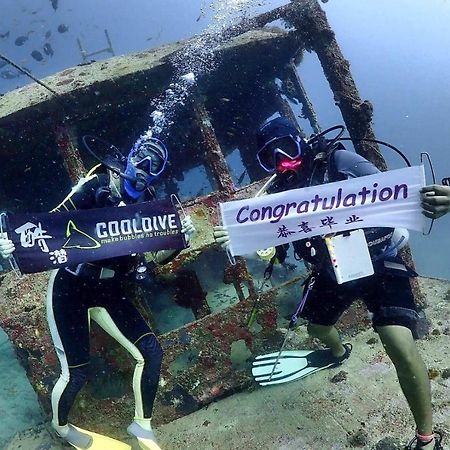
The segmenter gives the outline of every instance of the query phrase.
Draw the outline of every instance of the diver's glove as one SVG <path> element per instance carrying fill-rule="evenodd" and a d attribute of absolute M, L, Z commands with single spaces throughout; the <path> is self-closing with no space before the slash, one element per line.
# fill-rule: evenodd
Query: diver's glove
<path fill-rule="evenodd" d="M 229 234 L 225 227 L 221 226 L 213 226 L 213 233 L 216 243 L 220 245 L 223 250 L 227 250 L 229 246 L 230 242 Z M 246 255 L 246 257 L 254 258 L 258 258 L 266 260 L 270 260 L 275 254 L 275 247 L 270 248 L 261 250 Z"/>
<path fill-rule="evenodd" d="M 181 222 L 182 227 L 181 232 L 185 234 L 186 243 L 188 244 L 189 243 L 191 238 L 195 232 L 196 230 L 190 215 L 189 215 L 185 217 L 184 217 Z"/>
<path fill-rule="evenodd" d="M 422 195 L 422 212 L 427 218 L 434 219 L 440 218 L 446 214 L 450 211 L 450 186 L 434 185 L 424 186 L 420 191 Z"/>
<path fill-rule="evenodd" d="M 221 226 L 214 226 L 213 229 L 213 235 L 216 242 L 216 243 L 220 245 L 223 250 L 227 250 L 228 247 L 230 243 L 229 234 L 225 227 Z"/>
<path fill-rule="evenodd" d="M 13 243 L 8 237 L 6 233 L 0 233 L 0 257 L 4 258 L 5 259 L 9 258 L 14 251 L 15 247 Z"/>
<path fill-rule="evenodd" d="M 101 186 L 96 190 L 95 195 L 96 203 L 97 207 L 106 207 L 117 206 L 120 200 L 120 199 L 114 197 L 112 194 L 111 188 L 106 186 Z"/>

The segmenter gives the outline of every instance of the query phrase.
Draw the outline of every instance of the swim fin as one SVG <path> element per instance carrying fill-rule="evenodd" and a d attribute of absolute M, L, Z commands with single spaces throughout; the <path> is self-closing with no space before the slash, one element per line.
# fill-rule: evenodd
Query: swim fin
<path fill-rule="evenodd" d="M 156 438 L 153 431 L 144 429 L 140 425 L 133 421 L 127 429 L 128 433 L 136 439 L 139 445 L 142 450 L 162 450 L 157 443 Z"/>
<path fill-rule="evenodd" d="M 84 434 L 88 435 L 92 438 L 92 442 L 88 449 L 89 450 L 132 450 L 132 447 L 130 445 L 115 439 L 96 433 L 74 426 L 77 430 Z M 86 450 L 81 447 L 79 447 L 69 442 L 69 444 L 78 450 Z"/>
<path fill-rule="evenodd" d="M 151 439 L 142 438 L 140 437 L 135 438 L 137 439 L 139 446 L 142 450 L 161 450 L 161 449 L 155 441 Z"/>
<path fill-rule="evenodd" d="M 253 363 L 252 373 L 256 382 L 263 386 L 285 383 L 291 381 L 302 378 L 324 369 L 339 366 L 343 361 L 349 357 L 352 349 L 351 344 L 344 344 L 346 351 L 344 355 L 338 358 L 333 356 L 330 349 L 316 350 L 282 351 L 277 363 L 278 352 L 257 356 Z M 276 366 L 271 379 L 270 378 L 275 362 Z"/>

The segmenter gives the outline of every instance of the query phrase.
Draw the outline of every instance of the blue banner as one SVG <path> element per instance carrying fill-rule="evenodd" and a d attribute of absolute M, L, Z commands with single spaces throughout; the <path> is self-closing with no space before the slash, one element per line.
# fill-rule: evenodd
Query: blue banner
<path fill-rule="evenodd" d="M 15 245 L 16 249 L 14 256 L 22 273 L 33 273 L 61 267 L 126 255 L 166 249 L 182 249 L 186 247 L 183 234 L 181 232 L 181 222 L 175 206 L 168 200 L 146 202 L 126 206 L 52 213 L 8 214 L 6 220 L 8 235 Z"/>

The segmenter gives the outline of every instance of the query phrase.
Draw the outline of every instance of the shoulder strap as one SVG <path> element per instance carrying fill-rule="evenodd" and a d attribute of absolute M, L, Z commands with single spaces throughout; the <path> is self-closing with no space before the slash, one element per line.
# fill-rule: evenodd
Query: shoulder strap
<path fill-rule="evenodd" d="M 90 181 L 99 176 L 95 173 L 102 164 L 98 164 L 88 171 L 88 172 L 85 176 L 81 178 L 75 186 L 73 186 L 69 194 L 65 197 L 63 201 L 59 203 L 56 207 L 49 212 L 69 211 L 78 209 L 73 199 L 74 194 L 80 191 L 83 186 Z"/>

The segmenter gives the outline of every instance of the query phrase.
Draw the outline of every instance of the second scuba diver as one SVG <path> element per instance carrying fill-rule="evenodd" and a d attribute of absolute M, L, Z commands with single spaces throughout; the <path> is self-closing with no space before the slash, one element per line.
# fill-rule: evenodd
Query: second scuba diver
<path fill-rule="evenodd" d="M 128 351 L 136 361 L 133 379 L 133 388 L 135 400 L 135 416 L 127 431 L 137 439 L 141 448 L 145 450 L 159 450 L 151 424 L 153 406 L 158 387 L 163 351 L 154 333 L 128 298 L 123 284 L 127 277 L 135 278 L 137 265 L 142 268 L 142 259 L 137 256 L 123 256 L 95 262 L 66 267 L 51 274 L 47 298 L 47 317 L 55 349 L 61 365 L 61 374 L 52 392 L 53 427 L 60 436 L 77 449 L 107 448 L 95 439 L 97 435 L 68 423 L 68 416 L 78 393 L 88 379 L 89 365 L 89 329 L 91 318 Z M 154 138 L 143 138 L 138 141 L 129 154 L 126 161 L 110 161 L 115 167 L 100 165 L 78 183 L 67 197 L 54 211 L 99 208 L 109 206 L 119 206 L 154 199 L 153 182 L 164 170 L 168 157 L 167 149 L 162 142 Z M 162 250 L 152 253 L 153 263 L 160 265 L 171 261 L 180 251 Z M 6 259 L 14 250 L 14 244 L 5 235 L 0 237 L 0 255 Z M 182 221 L 182 230 L 188 243 L 195 230 L 191 220 L 188 215 Z M 113 443 L 109 442 L 107 446 L 108 450 L 114 450 Z"/>
<path fill-rule="evenodd" d="M 303 352 L 307 362 L 301 367 L 307 367 L 305 374 L 342 364 L 350 355 L 352 349 L 351 345 L 342 343 L 335 325 L 339 318 L 357 298 L 363 299 L 372 315 L 373 326 L 395 367 L 400 385 L 415 420 L 417 432 L 408 449 L 443 450 L 440 433 L 433 433 L 431 394 L 427 368 L 418 352 L 415 342 L 415 333 L 418 316 L 409 278 L 416 274 L 408 268 L 397 254 L 398 245 L 390 244 L 398 231 L 390 228 L 366 228 L 364 232 L 375 271 L 374 275 L 341 284 L 337 283 L 324 240 L 321 236 L 293 242 L 294 253 L 311 267 L 311 275 L 304 288 L 311 290 L 300 316 L 308 321 L 308 335 L 319 339 L 327 348 L 323 350 Z M 277 175 L 267 190 L 267 194 L 348 179 L 377 173 L 378 169 L 362 156 L 346 150 L 337 139 L 327 140 L 320 134 L 307 141 L 301 138 L 294 124 L 281 116 L 265 124 L 257 134 L 258 147 L 257 160 L 265 171 Z M 287 359 L 277 359 L 273 364 L 279 378 L 294 379 L 302 376 L 302 368 L 283 363 Z M 227 230 L 220 226 L 214 228 L 214 238 L 225 249 L 229 242 Z M 272 261 L 283 262 L 287 254 L 287 246 L 276 247 L 276 254 Z"/>

